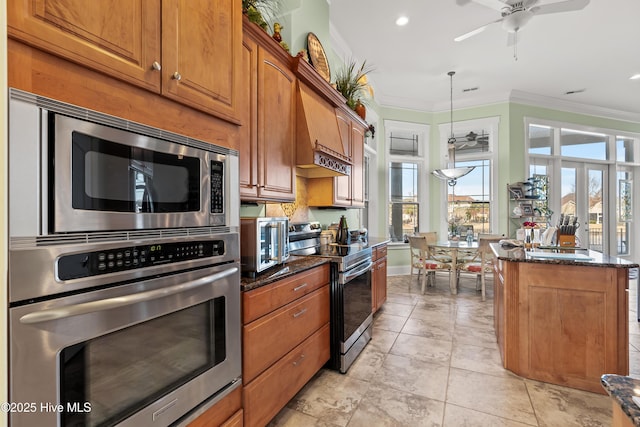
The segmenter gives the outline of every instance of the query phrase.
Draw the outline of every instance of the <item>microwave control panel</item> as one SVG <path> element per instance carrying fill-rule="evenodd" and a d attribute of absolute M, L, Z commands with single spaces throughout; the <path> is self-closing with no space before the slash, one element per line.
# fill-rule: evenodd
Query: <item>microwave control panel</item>
<path fill-rule="evenodd" d="M 101 275 L 127 270 L 133 270 L 157 265 L 174 263 L 197 259 L 225 255 L 225 242 L 221 240 L 209 240 L 205 241 L 194 241 L 188 242 L 141 245 L 60 256 L 57 262 L 57 275 L 60 280 L 68 280 Z"/>
<path fill-rule="evenodd" d="M 211 178 L 211 214 L 219 214 L 224 213 L 224 179 L 223 162 L 217 161 L 211 161 L 210 169 L 211 173 L 210 180 Z"/>

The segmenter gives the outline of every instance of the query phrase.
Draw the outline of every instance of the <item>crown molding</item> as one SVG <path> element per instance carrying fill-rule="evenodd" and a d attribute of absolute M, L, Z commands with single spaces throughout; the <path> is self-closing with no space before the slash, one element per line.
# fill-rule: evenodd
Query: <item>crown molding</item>
<path fill-rule="evenodd" d="M 593 116 L 636 123 L 640 123 L 640 114 L 603 107 L 595 105 L 588 105 L 546 96 L 533 94 L 516 90 L 512 90 L 509 98 L 509 102 L 559 110 L 564 112 L 568 112 Z"/>

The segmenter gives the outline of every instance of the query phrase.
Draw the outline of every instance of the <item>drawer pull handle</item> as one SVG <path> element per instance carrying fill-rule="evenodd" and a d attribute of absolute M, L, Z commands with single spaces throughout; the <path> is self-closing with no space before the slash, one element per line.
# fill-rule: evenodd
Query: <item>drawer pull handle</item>
<path fill-rule="evenodd" d="M 293 362 L 293 366 L 297 366 L 302 362 L 305 357 L 305 356 L 303 353 L 300 358 L 297 361 Z"/>
<path fill-rule="evenodd" d="M 307 308 L 304 308 L 298 312 L 294 314 L 293 315 L 294 318 L 296 318 L 300 316 L 306 312 L 307 310 Z"/>
<path fill-rule="evenodd" d="M 304 287 L 308 286 L 308 283 L 304 283 L 294 288 L 293 291 L 296 292 L 301 289 L 306 288 Z"/>

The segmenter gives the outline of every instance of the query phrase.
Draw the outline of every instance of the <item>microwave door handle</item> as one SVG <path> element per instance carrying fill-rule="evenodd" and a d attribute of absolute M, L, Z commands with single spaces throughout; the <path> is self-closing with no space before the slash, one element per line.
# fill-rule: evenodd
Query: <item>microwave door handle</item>
<path fill-rule="evenodd" d="M 213 283 L 234 274 L 238 272 L 238 267 L 233 267 L 212 275 L 176 285 L 170 287 L 137 293 L 121 297 L 117 297 L 65 306 L 58 308 L 44 310 L 26 314 L 20 318 L 20 322 L 24 324 L 33 324 L 62 319 L 74 316 L 113 309 L 139 303 L 145 302 L 186 291 L 199 288 Z"/>
<path fill-rule="evenodd" d="M 267 260 L 265 261 L 269 262 L 277 260 L 277 255 L 275 252 L 276 247 L 275 243 L 277 240 L 276 236 L 277 230 L 277 223 L 270 223 L 266 225 L 268 231 L 264 234 L 268 237 L 266 243 Z"/>
<path fill-rule="evenodd" d="M 279 222 L 278 225 L 279 242 L 278 253 L 278 262 L 281 263 L 286 260 L 285 255 L 286 251 L 286 247 L 289 243 L 285 241 L 287 237 L 287 228 L 284 222 Z"/>

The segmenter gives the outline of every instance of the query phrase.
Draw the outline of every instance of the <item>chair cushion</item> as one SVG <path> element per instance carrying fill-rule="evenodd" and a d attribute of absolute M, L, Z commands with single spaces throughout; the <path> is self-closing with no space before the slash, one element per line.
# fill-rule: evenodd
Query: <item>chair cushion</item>
<path fill-rule="evenodd" d="M 479 273 L 482 272 L 482 264 L 480 263 L 468 263 L 460 266 L 460 269 L 466 271 Z"/>

